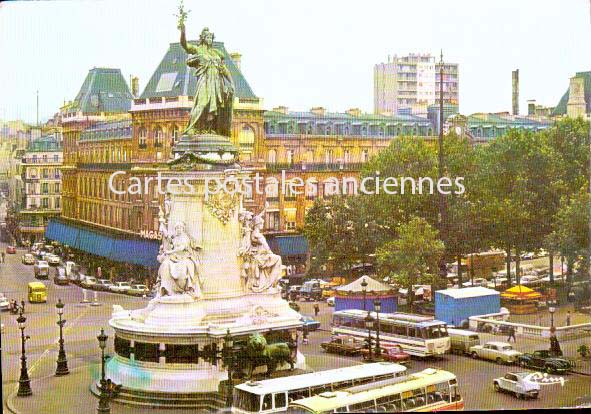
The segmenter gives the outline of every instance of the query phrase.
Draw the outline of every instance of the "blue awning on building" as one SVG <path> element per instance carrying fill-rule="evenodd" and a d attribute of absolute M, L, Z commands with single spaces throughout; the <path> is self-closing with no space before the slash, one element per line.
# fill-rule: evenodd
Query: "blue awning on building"
<path fill-rule="evenodd" d="M 48 223 L 46 230 L 45 237 L 77 249 L 112 260 L 140 265 L 148 267 L 158 267 L 157 257 L 159 249 L 159 242 L 156 240 L 149 240 L 138 237 L 136 238 L 124 236 L 112 235 L 90 228 L 71 224 L 54 219 Z"/>
<path fill-rule="evenodd" d="M 273 252 L 282 256 L 294 256 L 307 255 L 308 251 L 308 243 L 306 238 L 302 235 L 290 235 L 288 236 L 277 236 L 273 238 L 269 241 L 270 246 Z"/>

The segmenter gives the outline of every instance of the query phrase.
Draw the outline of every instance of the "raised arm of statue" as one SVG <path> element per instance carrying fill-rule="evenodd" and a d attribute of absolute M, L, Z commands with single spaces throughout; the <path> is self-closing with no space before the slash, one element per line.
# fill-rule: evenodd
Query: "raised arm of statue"
<path fill-rule="evenodd" d="M 181 30 L 180 39 L 180 43 L 184 50 L 189 54 L 193 54 L 197 53 L 197 49 L 196 46 L 192 45 L 188 42 L 186 40 L 185 28 L 184 23 L 183 24 L 179 24 L 180 32 Z"/>

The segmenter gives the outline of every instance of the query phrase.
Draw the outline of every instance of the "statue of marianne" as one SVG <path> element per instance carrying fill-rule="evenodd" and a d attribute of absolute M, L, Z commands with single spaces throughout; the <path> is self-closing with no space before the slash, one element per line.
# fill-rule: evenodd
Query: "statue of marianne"
<path fill-rule="evenodd" d="M 234 92 L 234 86 L 232 78 L 225 64 L 223 53 L 213 47 L 214 34 L 210 32 L 207 27 L 202 30 L 199 41 L 196 46 L 186 41 L 184 20 L 186 16 L 181 7 L 181 14 L 179 18 L 178 27 L 181 33 L 180 38 L 180 43 L 189 56 L 186 62 L 188 66 L 196 69 L 197 82 L 193 107 L 190 114 L 190 120 L 183 134 L 192 135 L 202 133 L 214 133 L 226 137 L 230 136 L 231 128 L 232 108 Z"/>

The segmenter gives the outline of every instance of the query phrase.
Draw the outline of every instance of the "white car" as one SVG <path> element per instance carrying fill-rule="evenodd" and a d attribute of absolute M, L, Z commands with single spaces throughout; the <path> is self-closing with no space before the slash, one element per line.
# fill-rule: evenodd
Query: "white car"
<path fill-rule="evenodd" d="M 131 285 L 127 282 L 116 282 L 111 286 L 109 286 L 109 290 L 112 292 L 119 293 L 126 293 L 131 287 Z"/>
<path fill-rule="evenodd" d="M 471 281 L 469 281 L 462 283 L 462 286 L 467 287 L 477 286 L 481 286 L 486 287 L 488 283 L 488 282 L 486 279 L 482 278 L 474 278 L 473 282 Z"/>
<path fill-rule="evenodd" d="M 533 252 L 528 252 L 521 255 L 521 257 L 522 260 L 531 260 L 537 257 L 536 256 Z"/>
<path fill-rule="evenodd" d="M 327 298 L 326 302 L 328 306 L 334 307 L 335 305 L 335 298 L 334 296 L 332 297 Z"/>
<path fill-rule="evenodd" d="M 507 392 L 512 394 L 519 398 L 537 398 L 540 391 L 540 385 L 528 378 L 533 374 L 529 372 L 510 372 L 501 377 L 497 378 L 493 380 L 493 385 L 496 392 Z"/>
<path fill-rule="evenodd" d="M 9 310 L 10 306 L 10 302 L 7 297 L 5 297 L 3 293 L 0 293 L 0 311 L 4 311 Z"/>
<path fill-rule="evenodd" d="M 97 280 L 95 277 L 87 276 L 83 276 L 83 278 L 81 278 L 81 286 L 84 288 L 91 288 L 95 286 L 97 282 Z"/>
<path fill-rule="evenodd" d="M 538 285 L 542 283 L 541 279 L 538 276 L 534 275 L 525 275 L 520 278 L 520 284 L 524 286 L 529 286 Z"/>
<path fill-rule="evenodd" d="M 60 263 L 60 257 L 54 254 L 51 254 L 47 256 L 47 260 L 50 266 L 51 265 L 59 265 Z"/>
<path fill-rule="evenodd" d="M 469 352 L 472 357 L 476 359 L 479 358 L 494 361 L 499 364 L 514 364 L 522 353 L 513 349 L 511 345 L 505 342 L 490 341 L 483 345 L 476 345 L 469 348 Z"/>

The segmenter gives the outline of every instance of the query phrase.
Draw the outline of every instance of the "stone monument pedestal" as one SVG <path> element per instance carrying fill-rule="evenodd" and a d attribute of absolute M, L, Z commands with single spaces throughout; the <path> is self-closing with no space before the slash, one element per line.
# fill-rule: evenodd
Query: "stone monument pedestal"
<path fill-rule="evenodd" d="M 245 262 L 252 267 L 257 263 L 244 254 L 244 243 L 250 243 L 250 233 L 245 235 L 245 223 L 239 220 L 241 209 L 241 193 L 228 191 L 230 187 L 214 192 L 218 182 L 231 181 L 246 176 L 237 168 L 223 170 L 219 167 L 200 171 L 172 169 L 162 174 L 164 180 L 180 179 L 182 183 L 170 188 L 161 219 L 165 238 L 159 259 L 162 263 L 159 272 L 161 279 L 157 296 L 151 300 L 146 308 L 129 311 L 115 305 L 109 325 L 115 330 L 115 356 L 106 363 L 106 377 L 123 387 L 117 399 L 125 403 L 174 407 L 219 408 L 223 400 L 219 396 L 220 383 L 228 379 L 228 370 L 222 357 L 225 336 L 230 334 L 235 345 L 245 347 L 250 335 L 261 333 L 269 344 L 288 343 L 294 345 L 292 359 L 296 368 L 305 369 L 305 358 L 297 350 L 297 328 L 301 326 L 300 315 L 282 299 L 276 283 L 260 284 L 262 290 L 255 290 L 245 271 Z M 197 264 L 192 288 L 186 291 L 176 291 L 184 286 L 180 281 L 186 274 L 175 274 L 179 262 L 188 258 Z M 174 251 L 184 245 L 178 240 L 187 241 L 194 249 L 195 255 Z M 265 257 L 275 270 L 282 263 L 268 250 Z M 194 188 L 190 191 L 181 191 L 188 181 Z M 271 273 L 262 271 L 256 274 L 262 280 Z M 276 369 L 290 369 L 290 364 L 282 363 Z M 263 373 L 266 367 L 260 366 L 255 369 Z M 261 254 L 255 249 L 253 255 Z"/>

